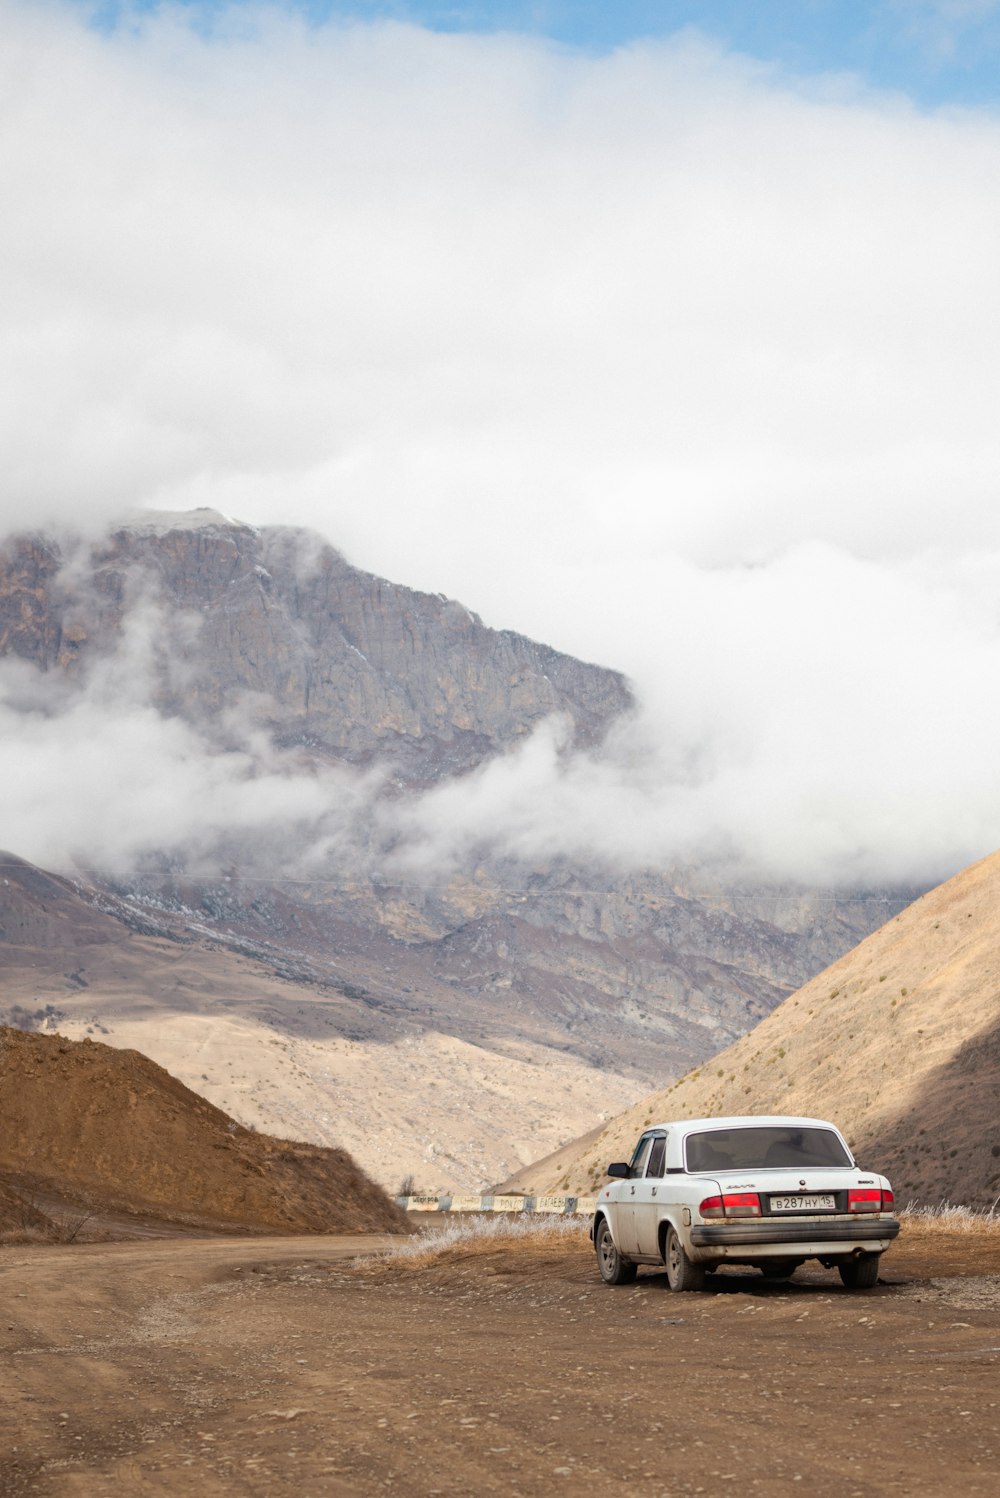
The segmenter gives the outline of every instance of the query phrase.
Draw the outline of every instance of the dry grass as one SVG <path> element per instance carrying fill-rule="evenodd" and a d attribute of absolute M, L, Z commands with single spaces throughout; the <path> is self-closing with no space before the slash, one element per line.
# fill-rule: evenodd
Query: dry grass
<path fill-rule="evenodd" d="M 943 1202 L 936 1206 L 908 1204 L 899 1215 L 905 1228 L 918 1226 L 944 1229 L 965 1233 L 985 1234 L 1000 1233 L 1000 1216 L 993 1209 L 983 1210 Z"/>
<path fill-rule="evenodd" d="M 53 1242 L 53 1233 L 40 1228 L 32 1227 L 11 1227 L 0 1229 L 0 1246 L 13 1246 L 35 1244 L 46 1244 Z"/>
<path fill-rule="evenodd" d="M 11 1246 L 37 1244 L 72 1244 L 78 1241 L 95 1241 L 91 1232 L 85 1232 L 92 1220 L 93 1214 L 87 1213 L 70 1216 L 48 1216 L 41 1222 L 8 1222 L 0 1227 L 0 1246 Z M 98 1241 L 104 1240 L 105 1234 L 98 1234 Z"/>
<path fill-rule="evenodd" d="M 383 1252 L 358 1262 L 359 1272 L 377 1274 L 396 1269 L 424 1269 L 444 1263 L 456 1264 L 471 1260 L 482 1261 L 511 1250 L 521 1254 L 528 1250 L 536 1258 L 540 1252 L 562 1254 L 565 1249 L 588 1246 L 588 1220 L 580 1217 L 496 1215 L 485 1214 L 457 1219 L 440 1229 L 432 1228 L 420 1235 L 402 1240 Z"/>

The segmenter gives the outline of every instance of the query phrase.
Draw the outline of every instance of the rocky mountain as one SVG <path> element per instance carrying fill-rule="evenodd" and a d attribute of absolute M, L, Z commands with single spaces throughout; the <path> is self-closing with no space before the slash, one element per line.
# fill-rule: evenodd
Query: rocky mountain
<path fill-rule="evenodd" d="M 141 870 L 77 870 L 70 894 L 110 924 L 85 950 L 41 936 L 46 920 L 22 888 L 0 951 L 8 1004 L 72 1034 L 92 1032 L 144 1050 L 246 1122 L 326 1143 L 346 1143 L 386 1186 L 408 1173 L 428 1187 L 483 1187 L 745 1033 L 792 990 L 907 903 L 913 891 L 714 887 L 692 870 L 647 870 L 633 875 L 558 859 L 520 863 L 480 851 L 465 864 L 402 881 L 386 867 L 345 852 L 304 872 L 289 865 L 289 849 L 248 839 L 206 861 L 150 853 Z M 384 802 L 468 775 L 558 713 L 577 745 L 592 746 L 633 707 L 625 679 L 509 632 L 490 630 L 463 606 L 361 573 L 313 535 L 281 528 L 258 531 L 207 511 L 187 516 L 147 516 L 96 541 L 35 536 L 8 539 L 0 552 L 0 654 L 33 674 L 24 712 L 103 693 L 102 664 L 122 659 L 166 726 L 181 719 L 213 746 L 267 759 L 274 746 L 300 766 L 388 767 L 376 793 Z M 295 1048 L 296 1065 L 272 1088 L 260 1084 L 282 1043 Z M 258 981 L 212 967 L 224 958 L 253 964 Z M 250 1065 L 220 1064 L 222 1035 Z M 166 976 L 179 947 L 197 958 Z M 137 954 L 141 939 L 160 943 L 155 961 Z"/>
<path fill-rule="evenodd" d="M 583 663 L 512 632 L 490 630 L 464 606 L 440 596 L 422 594 L 359 570 L 309 532 L 280 528 L 259 530 L 202 510 L 190 516 L 149 516 L 93 544 L 41 536 L 13 537 L 0 551 L 0 655 L 13 655 L 79 682 L 95 661 L 119 647 L 128 624 L 145 610 L 154 614 L 153 699 L 164 714 L 178 714 L 221 737 L 234 706 L 281 745 L 361 764 L 388 760 L 399 779 L 421 781 L 467 769 L 516 741 L 552 713 L 567 716 L 579 743 L 593 743 L 632 700 L 621 674 Z"/>
<path fill-rule="evenodd" d="M 592 1191 L 610 1160 L 626 1158 L 644 1126 L 651 1121 L 725 1114 L 793 1113 L 828 1117 L 840 1125 L 866 1164 L 890 1174 L 898 1199 L 992 1207 L 1000 1200 L 1000 986 L 997 982 L 997 952 L 1000 947 L 1000 854 L 994 854 L 928 893 L 784 1001 L 748 1035 L 668 1087 L 656 1090 L 607 1125 L 513 1176 L 506 1189 Z"/>

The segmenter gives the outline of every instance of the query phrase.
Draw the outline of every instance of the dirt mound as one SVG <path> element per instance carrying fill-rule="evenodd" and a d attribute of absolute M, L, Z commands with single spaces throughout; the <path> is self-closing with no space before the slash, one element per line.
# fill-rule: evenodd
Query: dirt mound
<path fill-rule="evenodd" d="M 405 1217 L 344 1151 L 277 1139 L 245 1129 L 140 1053 L 0 1027 L 0 1173 L 22 1191 L 0 1198 L 0 1222 L 12 1212 L 23 1218 L 24 1189 L 55 1193 L 104 1210 L 150 1215 L 219 1230 L 286 1232 L 406 1231 Z"/>
<path fill-rule="evenodd" d="M 1000 947 L 1000 854 L 994 854 L 928 893 L 789 998 L 744 1038 L 670 1087 L 649 1096 L 601 1131 L 519 1172 L 500 1189 L 594 1191 L 609 1161 L 626 1157 L 643 1127 L 651 1121 L 711 1115 L 783 1112 L 828 1117 L 841 1125 L 865 1163 L 889 1173 L 898 1196 L 928 1202 L 948 1200 L 987 1208 L 1000 1197 L 1000 986 L 997 982 L 997 952 Z"/>

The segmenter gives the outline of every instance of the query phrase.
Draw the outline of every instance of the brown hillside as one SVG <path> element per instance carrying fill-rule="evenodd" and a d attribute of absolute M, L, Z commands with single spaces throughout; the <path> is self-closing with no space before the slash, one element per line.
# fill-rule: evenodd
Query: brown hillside
<path fill-rule="evenodd" d="M 246 1130 L 140 1053 L 0 1027 L 0 1175 L 101 1209 L 144 1214 L 219 1230 L 284 1232 L 405 1231 L 405 1218 L 344 1151 L 281 1140 Z"/>
<path fill-rule="evenodd" d="M 533 1164 L 510 1179 L 507 1189 L 592 1191 L 603 1178 L 607 1162 L 626 1157 L 644 1125 L 651 1121 L 708 1115 L 781 1112 L 829 1117 L 843 1128 L 866 1164 L 886 1170 L 902 1200 L 949 1201 L 989 1207 L 1000 1195 L 1000 854 L 993 854 L 927 894 L 790 997 L 750 1033 L 709 1062 L 618 1116 L 602 1131 Z"/>

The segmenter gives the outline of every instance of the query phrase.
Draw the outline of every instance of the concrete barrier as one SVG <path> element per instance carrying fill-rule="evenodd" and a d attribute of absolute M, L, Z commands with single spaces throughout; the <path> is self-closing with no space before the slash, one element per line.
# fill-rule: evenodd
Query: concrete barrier
<path fill-rule="evenodd" d="M 400 1196 L 395 1198 L 396 1205 L 408 1211 L 470 1213 L 502 1212 L 507 1213 L 532 1213 L 540 1215 L 593 1215 L 596 1205 L 596 1198 L 578 1198 L 571 1196 L 544 1195 L 535 1197 L 516 1195 L 487 1195 L 483 1196 L 442 1194 L 438 1196 L 424 1195 Z"/>
<path fill-rule="evenodd" d="M 451 1197 L 449 1206 L 445 1210 L 461 1213 L 477 1213 L 482 1211 L 482 1196 L 461 1195 Z"/>

